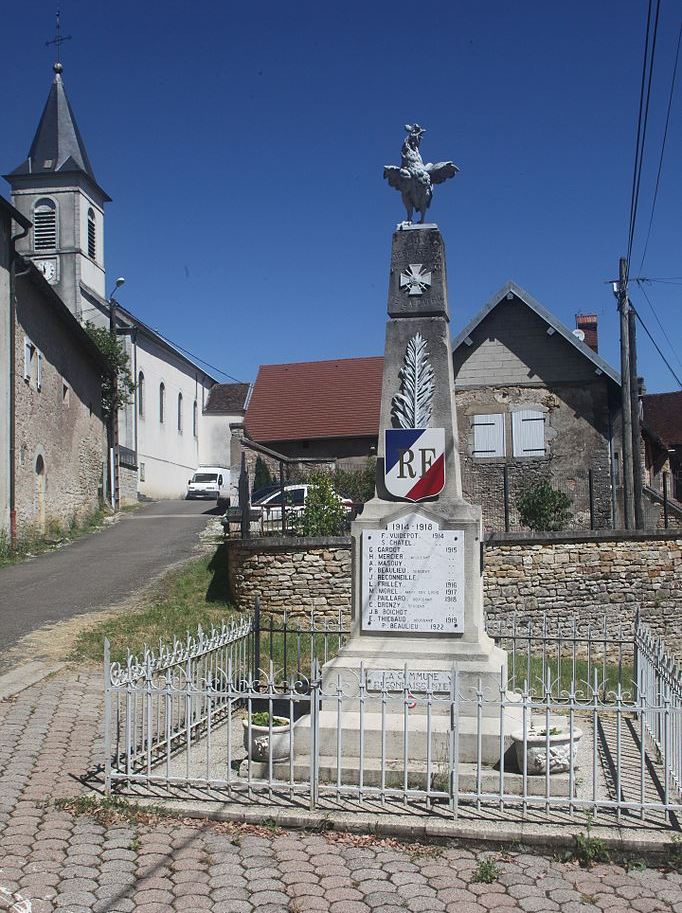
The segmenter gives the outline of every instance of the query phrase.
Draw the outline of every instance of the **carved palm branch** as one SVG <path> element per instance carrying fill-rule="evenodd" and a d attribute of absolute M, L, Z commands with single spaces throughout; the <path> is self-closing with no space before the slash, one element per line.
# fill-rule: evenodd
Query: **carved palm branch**
<path fill-rule="evenodd" d="M 426 342 L 418 332 L 407 344 L 403 365 L 399 373 L 401 383 L 399 392 L 392 399 L 392 416 L 398 426 L 404 428 L 425 428 L 431 419 L 434 388 L 434 376 L 432 367 L 427 357 Z"/>

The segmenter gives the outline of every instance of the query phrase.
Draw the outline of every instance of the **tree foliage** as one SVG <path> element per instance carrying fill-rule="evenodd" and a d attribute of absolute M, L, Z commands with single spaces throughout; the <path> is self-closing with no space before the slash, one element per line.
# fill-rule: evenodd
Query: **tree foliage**
<path fill-rule="evenodd" d="M 376 457 L 369 457 L 365 466 L 357 470 L 337 469 L 334 475 L 334 483 L 337 493 L 343 497 L 349 498 L 356 503 L 364 503 L 374 497 L 376 481 Z"/>
<path fill-rule="evenodd" d="M 130 403 L 135 389 L 135 382 L 130 371 L 130 360 L 123 342 L 106 328 L 96 326 L 90 322 L 86 322 L 84 329 L 103 355 L 108 366 L 109 370 L 102 380 L 102 406 L 104 418 L 108 419 L 122 407 Z"/>
<path fill-rule="evenodd" d="M 517 500 L 517 506 L 522 524 L 536 531 L 558 531 L 566 528 L 571 516 L 571 499 L 564 493 L 553 488 L 547 479 L 528 483 L 521 492 Z"/>
<path fill-rule="evenodd" d="M 256 459 L 252 491 L 257 491 L 272 484 L 273 484 L 274 478 L 271 474 L 266 462 L 260 455 Z"/>
<path fill-rule="evenodd" d="M 347 513 L 335 489 L 332 476 L 326 473 L 312 473 L 308 480 L 309 487 L 303 511 L 297 516 L 295 525 L 297 534 L 304 536 L 336 536 L 344 533 L 347 522 Z"/>

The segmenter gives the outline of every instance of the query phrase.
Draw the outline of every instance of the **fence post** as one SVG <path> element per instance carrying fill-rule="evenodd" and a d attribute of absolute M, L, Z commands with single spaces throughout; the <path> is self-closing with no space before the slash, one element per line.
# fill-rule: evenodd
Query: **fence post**
<path fill-rule="evenodd" d="M 595 530 L 595 521 L 594 498 L 593 469 L 589 468 L 588 473 L 589 499 L 590 523 L 590 529 Z"/>
<path fill-rule="evenodd" d="M 253 673 L 254 689 L 258 691 L 260 678 L 261 658 L 261 609 L 260 598 L 256 595 L 254 606 L 253 626 L 254 644 L 254 669 Z"/>
<path fill-rule="evenodd" d="M 508 468 L 506 464 L 503 467 L 503 486 L 504 510 L 505 532 L 509 532 L 510 528 L 509 511 L 509 489 Z"/>
<path fill-rule="evenodd" d="M 664 526 L 665 529 L 668 529 L 669 524 L 668 505 L 668 472 L 664 470 L 663 475 L 663 504 Z"/>
<path fill-rule="evenodd" d="M 104 777 L 105 781 L 104 785 L 106 797 L 111 794 L 111 678 L 110 655 L 110 645 L 109 640 L 105 637 L 104 642 L 103 673 L 104 679 L 104 750 L 105 757 L 104 772 Z"/>
<path fill-rule="evenodd" d="M 286 515 L 285 492 L 284 469 L 284 462 L 280 460 L 279 467 L 280 499 L 281 499 L 281 533 L 283 537 L 286 535 Z"/>

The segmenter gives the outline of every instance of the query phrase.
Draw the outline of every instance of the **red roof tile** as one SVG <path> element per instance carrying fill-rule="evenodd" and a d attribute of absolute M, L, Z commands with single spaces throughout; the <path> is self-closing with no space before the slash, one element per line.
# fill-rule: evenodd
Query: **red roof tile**
<path fill-rule="evenodd" d="M 682 391 L 658 394 L 646 394 L 642 398 L 644 424 L 658 435 L 667 446 L 672 447 L 682 444 Z"/>
<path fill-rule="evenodd" d="M 366 357 L 335 360 L 260 366 L 245 418 L 245 427 L 250 437 L 258 442 L 299 440 L 323 438 L 376 436 L 379 429 L 383 357 Z"/>

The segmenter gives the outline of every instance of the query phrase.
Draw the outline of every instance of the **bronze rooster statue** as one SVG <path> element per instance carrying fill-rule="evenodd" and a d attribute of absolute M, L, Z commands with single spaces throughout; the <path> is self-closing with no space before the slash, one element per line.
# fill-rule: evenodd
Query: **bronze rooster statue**
<path fill-rule="evenodd" d="M 430 205 L 433 194 L 432 185 L 441 183 L 457 174 L 460 169 L 451 162 L 430 163 L 424 164 L 419 149 L 422 136 L 427 131 L 418 124 L 408 124 L 404 126 L 408 134 L 404 141 L 401 152 L 401 167 L 388 165 L 384 167 L 384 176 L 392 187 L 400 191 L 407 214 L 407 222 L 411 224 L 414 210 L 421 214 L 420 223 L 424 222 L 426 212 Z"/>

